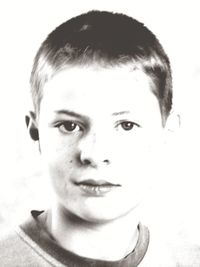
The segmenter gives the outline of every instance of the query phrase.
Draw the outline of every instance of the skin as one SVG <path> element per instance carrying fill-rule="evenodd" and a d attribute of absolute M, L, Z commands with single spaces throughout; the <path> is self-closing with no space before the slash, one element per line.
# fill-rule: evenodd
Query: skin
<path fill-rule="evenodd" d="M 152 183 L 152 177 L 156 175 L 156 171 L 160 157 L 159 150 L 163 128 L 158 102 L 152 91 L 153 84 L 150 78 L 140 70 L 131 70 L 130 67 L 102 68 L 94 65 L 89 67 L 80 67 L 76 66 L 64 69 L 53 77 L 44 87 L 44 94 L 40 108 L 40 113 L 36 119 L 32 118 L 31 127 L 37 128 L 39 132 L 39 142 L 44 168 L 50 180 L 56 196 L 56 200 L 47 217 L 42 219 L 53 236 L 62 246 L 82 256 L 100 259 L 116 260 L 121 258 L 134 248 L 138 237 L 137 226 L 139 221 L 138 208 Z M 83 182 L 88 179 L 97 181 L 102 180 L 114 185 L 111 191 L 104 194 L 95 194 L 85 193 L 82 187 L 76 184 Z M 119 238 L 120 242 L 116 246 L 116 240 L 114 236 Z"/>

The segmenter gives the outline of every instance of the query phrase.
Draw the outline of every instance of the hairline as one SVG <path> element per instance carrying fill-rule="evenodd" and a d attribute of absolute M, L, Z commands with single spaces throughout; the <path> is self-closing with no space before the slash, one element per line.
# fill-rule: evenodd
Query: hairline
<path fill-rule="evenodd" d="M 106 59 L 101 58 L 101 60 L 99 61 L 90 59 L 84 60 L 79 59 L 72 62 L 68 62 L 59 66 L 54 67 L 47 61 L 46 60 L 45 64 L 48 69 L 48 74 L 46 74 L 47 77 L 38 91 L 38 94 L 35 95 L 34 103 L 35 113 L 36 111 L 36 116 L 39 116 L 40 111 L 40 107 L 44 93 L 44 88 L 47 83 L 51 80 L 59 73 L 63 71 L 74 67 L 85 68 L 90 68 L 97 67 L 101 69 L 111 69 L 124 68 L 124 67 L 130 70 L 130 72 L 139 70 L 143 72 L 149 79 L 151 83 L 151 91 L 155 96 L 158 102 L 160 101 L 156 95 L 156 91 L 159 90 L 159 89 L 153 79 L 152 75 L 147 73 L 145 70 L 145 64 L 149 63 L 150 59 L 143 59 L 143 62 L 130 57 L 128 58 L 127 56 L 127 60 L 124 62 L 120 62 L 120 60 L 118 59 L 110 61 Z M 151 60 L 155 60 L 155 61 L 159 67 L 163 67 L 163 65 L 160 61 L 158 65 L 159 58 L 156 60 L 152 58 Z M 166 117 L 166 113 L 164 115 L 160 109 L 160 114 L 162 118 L 163 121 L 164 119 L 164 125 L 167 118 L 163 118 L 163 116 Z M 154 90 L 152 89 L 155 88 Z"/>

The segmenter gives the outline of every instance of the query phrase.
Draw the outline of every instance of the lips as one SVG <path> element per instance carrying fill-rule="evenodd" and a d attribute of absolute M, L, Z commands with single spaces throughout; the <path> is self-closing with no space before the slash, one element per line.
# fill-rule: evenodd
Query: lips
<path fill-rule="evenodd" d="M 119 184 L 115 184 L 108 182 L 104 180 L 98 180 L 88 179 L 80 182 L 75 183 L 81 190 L 87 194 L 95 196 L 102 196 L 116 189 L 121 186 Z"/>

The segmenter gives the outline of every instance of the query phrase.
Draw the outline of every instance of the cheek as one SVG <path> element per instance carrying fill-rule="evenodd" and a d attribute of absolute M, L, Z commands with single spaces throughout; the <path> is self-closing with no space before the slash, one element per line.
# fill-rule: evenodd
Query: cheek
<path fill-rule="evenodd" d="M 142 163 L 144 159 L 148 158 L 148 155 L 150 155 L 152 151 L 152 146 L 143 138 L 138 136 L 132 135 L 127 135 L 127 137 L 120 138 L 116 143 L 116 147 L 117 151 L 112 155 L 122 163 L 129 165 L 132 162 Z"/>
<path fill-rule="evenodd" d="M 68 175 L 69 176 L 73 169 L 76 159 L 76 146 L 72 144 L 68 144 L 65 140 L 65 142 L 56 142 L 50 141 L 50 144 L 42 142 L 41 145 L 41 154 L 43 165 L 43 167 L 45 171 L 51 179 L 62 180 L 67 179 L 66 175 Z"/>
<path fill-rule="evenodd" d="M 59 135 L 57 132 L 53 131 L 48 131 L 48 134 L 45 135 L 40 137 L 40 141 L 41 155 L 46 161 L 52 164 L 55 163 L 55 164 L 59 162 L 69 162 L 71 161 L 76 150 L 76 145 L 70 138 L 66 138 Z"/>
<path fill-rule="evenodd" d="M 72 176 L 74 168 L 73 165 L 72 155 L 68 152 L 67 154 L 62 152 L 63 153 L 55 153 L 53 156 L 49 157 L 47 162 L 45 162 L 45 167 L 47 175 L 50 180 L 53 189 L 56 193 L 57 195 L 61 197 L 66 195 L 66 192 L 71 191 L 69 190 L 70 182 L 70 177 Z"/>
<path fill-rule="evenodd" d="M 159 166 L 159 162 L 161 155 L 159 152 L 159 150 L 151 138 L 150 140 L 141 138 L 134 139 L 132 138 L 126 138 L 123 142 L 119 142 L 117 147 L 117 151 L 113 154 L 114 158 L 115 165 L 117 173 L 118 173 L 130 182 L 132 183 L 133 181 L 138 183 L 142 182 L 149 181 L 149 177 L 151 177 L 155 175 L 158 164 Z"/>

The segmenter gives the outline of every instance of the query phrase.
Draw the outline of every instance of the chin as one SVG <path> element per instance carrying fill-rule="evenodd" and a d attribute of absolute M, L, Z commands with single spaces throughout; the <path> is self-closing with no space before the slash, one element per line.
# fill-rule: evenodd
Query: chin
<path fill-rule="evenodd" d="M 109 223 L 107 222 L 113 221 L 119 218 L 121 216 L 118 214 L 111 214 L 107 215 L 107 214 L 88 213 L 86 214 L 81 215 L 82 219 L 85 221 L 90 222 L 88 223 L 98 224 Z"/>
<path fill-rule="evenodd" d="M 131 201 L 130 199 L 122 199 L 121 201 L 105 199 L 95 198 L 88 198 L 90 199 L 75 202 L 73 201 L 69 201 L 62 203 L 62 206 L 67 213 L 72 215 L 78 219 L 89 223 L 99 224 L 114 221 L 124 217 L 129 217 L 129 215 L 134 216 L 137 212 L 138 208 L 140 205 L 140 201 L 135 199 Z"/>
<path fill-rule="evenodd" d="M 108 208 L 108 207 L 101 208 L 97 207 L 93 209 L 89 208 L 86 209 L 86 207 L 82 212 L 81 210 L 80 216 L 82 219 L 88 222 L 100 224 L 102 223 L 106 223 L 117 220 L 126 216 L 132 213 L 134 213 L 134 211 L 138 205 L 129 209 L 128 210 L 124 208 L 125 209 L 118 209 L 118 207 L 116 203 L 115 207 Z"/>

